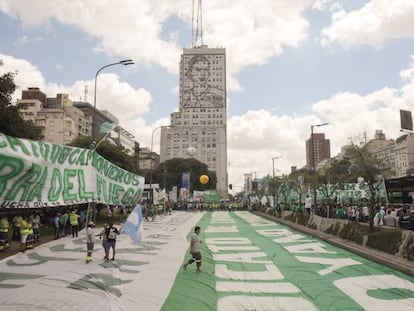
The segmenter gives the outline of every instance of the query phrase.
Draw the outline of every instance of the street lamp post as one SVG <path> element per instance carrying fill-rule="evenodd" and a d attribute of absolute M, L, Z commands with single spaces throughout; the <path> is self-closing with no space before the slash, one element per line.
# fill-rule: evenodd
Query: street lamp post
<path fill-rule="evenodd" d="M 152 184 L 153 178 L 153 162 L 154 158 L 153 151 L 153 144 L 154 134 L 157 129 L 164 128 L 169 128 L 172 126 L 158 126 L 152 130 L 151 140 L 150 157 L 150 201 L 151 205 L 153 204 L 152 200 L 153 200 Z"/>
<path fill-rule="evenodd" d="M 321 123 L 323 124 L 311 125 L 311 139 L 312 157 L 312 171 L 315 172 L 316 170 L 315 156 L 314 139 L 314 135 L 313 128 L 315 127 L 319 127 L 324 126 L 330 124 L 328 123 Z M 317 193 L 316 188 L 315 186 L 313 190 L 314 204 L 315 211 L 317 211 Z"/>
<path fill-rule="evenodd" d="M 164 204 L 164 216 L 166 213 L 166 206 L 167 202 L 166 197 L 168 197 L 168 194 L 166 184 L 166 176 L 167 170 L 165 166 L 165 161 L 164 164 L 164 171 L 163 180 L 165 193 Z"/>
<path fill-rule="evenodd" d="M 272 176 L 274 179 L 275 175 L 274 161 L 282 157 L 283 156 L 278 156 L 276 157 L 272 157 Z"/>
<path fill-rule="evenodd" d="M 134 62 L 130 59 L 125 59 L 127 60 L 122 60 L 118 62 L 109 64 L 99 68 L 95 75 L 95 78 L 94 82 L 95 86 L 94 91 L 94 108 L 92 124 L 92 133 L 93 141 L 95 141 L 97 136 L 96 129 L 96 112 L 97 84 L 97 79 L 100 72 L 104 69 L 111 66 L 118 65 L 125 65 L 125 66 L 134 64 Z"/>
<path fill-rule="evenodd" d="M 274 161 L 282 157 L 283 156 L 275 156 L 277 157 L 272 157 L 272 174 L 273 180 L 275 176 L 275 172 Z M 276 208 L 276 187 L 274 187 L 274 191 L 273 202 L 274 207 Z"/>

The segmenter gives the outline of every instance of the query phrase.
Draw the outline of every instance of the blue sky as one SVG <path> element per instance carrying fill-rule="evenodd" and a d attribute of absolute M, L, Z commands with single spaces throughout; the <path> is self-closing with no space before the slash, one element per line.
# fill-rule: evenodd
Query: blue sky
<path fill-rule="evenodd" d="M 229 184 L 242 184 L 243 173 L 258 171 L 257 177 L 272 173 L 272 157 L 282 156 L 275 165 L 283 172 L 288 172 L 291 166 L 302 167 L 305 163 L 305 140 L 310 136 L 310 125 L 325 122 L 330 124 L 322 129 L 331 142 L 333 156 L 350 140 L 365 133 L 370 139 L 376 129 L 383 129 L 388 138 L 396 139 L 399 134 L 399 109 L 413 110 L 414 104 L 414 59 L 414 0 L 363 0 L 349 1 L 321 0 L 257 0 L 254 5 L 248 0 L 211 0 L 203 2 L 203 20 L 204 42 L 211 47 L 225 46 L 227 53 L 228 129 Z M 88 101 L 93 102 L 93 80 L 95 73 L 101 66 L 127 58 L 135 59 L 136 66 L 113 66 L 104 70 L 99 76 L 97 101 L 100 108 L 109 110 L 119 118 L 121 125 L 134 134 L 141 145 L 150 145 L 152 128 L 168 123 L 170 113 L 178 109 L 178 64 L 182 48 L 191 46 L 191 0 L 149 0 L 97 1 L 0 0 L 0 57 L 4 64 L 0 72 L 18 70 L 16 81 L 21 89 L 37 85 L 50 97 L 67 92 L 74 101 L 84 97 L 84 86 L 88 86 Z"/>

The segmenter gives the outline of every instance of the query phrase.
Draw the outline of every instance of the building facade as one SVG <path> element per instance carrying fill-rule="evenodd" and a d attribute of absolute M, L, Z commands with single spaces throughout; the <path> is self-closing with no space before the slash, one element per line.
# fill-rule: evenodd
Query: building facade
<path fill-rule="evenodd" d="M 156 153 L 151 151 L 149 147 L 142 147 L 144 148 L 139 148 L 139 168 L 147 172 L 152 168 L 153 169 L 157 167 L 160 163 L 160 156 Z"/>
<path fill-rule="evenodd" d="M 92 136 L 94 108 L 90 103 L 84 102 L 73 102 L 67 94 L 57 94 L 56 97 L 48 97 L 38 88 L 32 87 L 22 91 L 22 99 L 18 102 L 23 119 L 32 121 L 36 126 L 40 126 L 42 129 L 43 140 L 51 143 L 64 145 L 68 144 L 79 135 L 84 136 Z M 99 132 L 100 127 L 104 122 L 112 123 L 117 125 L 109 135 L 108 139 L 115 144 L 123 146 L 128 154 L 132 156 L 137 156 L 135 136 L 120 126 L 117 118 L 107 110 L 96 110 L 96 121 L 97 139 L 100 140 L 105 134 Z"/>
<path fill-rule="evenodd" d="M 119 124 L 119 120 L 112 114 L 106 110 L 96 110 L 95 117 L 95 125 L 93 121 L 94 113 L 94 106 L 87 102 L 74 102 L 74 106 L 81 110 L 84 113 L 85 117 L 90 118 L 91 122 L 93 128 L 91 128 L 87 136 L 92 136 L 94 130 L 97 135 L 97 140 L 105 134 L 100 134 L 100 128 L 102 124 L 106 122 L 110 123 Z"/>
<path fill-rule="evenodd" d="M 414 133 L 405 134 L 400 137 L 396 139 L 394 147 L 394 175 L 393 177 L 397 178 L 407 176 L 414 176 Z"/>
<path fill-rule="evenodd" d="M 227 116 L 226 93 L 226 53 L 224 48 L 208 48 L 205 44 L 198 47 L 184 49 L 181 57 L 179 74 L 179 111 L 171 114 L 170 121 L 170 126 L 161 128 L 160 162 L 174 158 L 186 158 L 193 157 L 207 165 L 209 170 L 217 172 L 217 190 L 222 197 L 227 197 L 228 193 L 227 160 Z"/>
<path fill-rule="evenodd" d="M 20 112 L 24 120 L 31 120 L 36 126 L 40 126 L 42 129 L 43 140 L 51 143 L 65 145 L 69 143 L 79 135 L 89 136 L 91 131 L 91 118 L 85 115 L 81 110 L 76 107 L 67 94 L 57 94 L 56 98 L 47 98 L 45 94 L 38 88 L 29 88 L 22 91 L 22 99 L 17 101 L 20 106 Z"/>
<path fill-rule="evenodd" d="M 313 133 L 310 138 L 306 141 L 306 161 L 308 170 L 313 170 L 317 168 L 318 163 L 325 159 L 330 159 L 330 140 L 325 138 L 325 133 Z"/>

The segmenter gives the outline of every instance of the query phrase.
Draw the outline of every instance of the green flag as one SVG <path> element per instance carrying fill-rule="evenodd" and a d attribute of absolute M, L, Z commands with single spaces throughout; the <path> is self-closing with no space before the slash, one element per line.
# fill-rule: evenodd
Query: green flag
<path fill-rule="evenodd" d="M 113 123 L 105 122 L 101 124 L 100 129 L 100 133 L 108 134 L 109 133 L 117 126 L 115 123 Z"/>

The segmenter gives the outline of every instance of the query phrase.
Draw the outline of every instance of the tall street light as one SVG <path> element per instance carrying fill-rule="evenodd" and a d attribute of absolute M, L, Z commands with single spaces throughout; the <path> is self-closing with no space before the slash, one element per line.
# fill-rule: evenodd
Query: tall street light
<path fill-rule="evenodd" d="M 273 180 L 275 176 L 275 172 L 274 161 L 282 157 L 283 156 L 275 156 L 277 157 L 272 157 L 272 174 Z M 276 187 L 274 187 L 274 191 L 273 202 L 274 207 L 276 208 Z"/>
<path fill-rule="evenodd" d="M 275 175 L 274 161 L 282 157 L 283 156 L 278 156 L 276 157 L 272 157 L 272 176 L 274 179 Z"/>
<path fill-rule="evenodd" d="M 104 69 L 111 66 L 118 65 L 123 65 L 125 66 L 134 64 L 133 60 L 129 59 L 125 59 L 127 60 L 122 60 L 118 62 L 109 64 L 99 68 L 95 75 L 95 79 L 94 81 L 95 85 L 94 92 L 94 108 L 92 124 L 92 131 L 93 141 L 97 140 L 96 139 L 97 134 L 96 131 L 96 108 L 97 88 L 97 79 L 100 72 Z"/>
<path fill-rule="evenodd" d="M 315 156 L 314 139 L 314 135 L 313 128 L 316 127 L 320 127 L 330 124 L 328 123 L 321 123 L 323 124 L 311 125 L 311 138 L 312 156 L 312 171 L 315 172 L 316 170 Z M 317 209 L 317 196 L 316 187 L 314 187 L 313 195 L 314 199 L 314 207 L 316 211 Z"/>
<path fill-rule="evenodd" d="M 173 126 L 166 126 L 162 125 L 164 126 L 159 126 L 153 129 L 152 132 L 151 139 L 150 158 L 150 196 L 151 202 L 150 200 L 151 205 L 153 204 L 152 199 L 153 201 L 152 183 L 153 179 L 153 162 L 154 158 L 153 151 L 153 144 L 154 134 L 157 129 L 164 128 L 170 128 Z"/>

